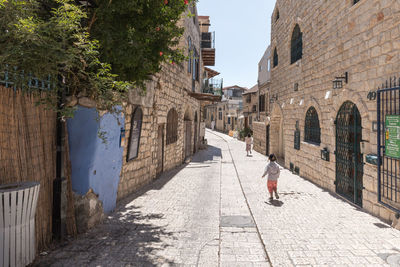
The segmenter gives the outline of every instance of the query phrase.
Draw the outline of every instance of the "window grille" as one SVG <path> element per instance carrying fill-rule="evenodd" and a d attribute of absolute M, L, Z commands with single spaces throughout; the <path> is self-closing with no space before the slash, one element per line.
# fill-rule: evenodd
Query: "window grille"
<path fill-rule="evenodd" d="M 251 103 L 251 96 L 249 93 L 246 98 L 246 103 Z"/>
<path fill-rule="evenodd" d="M 297 61 L 302 58 L 302 33 L 298 24 L 297 23 L 292 33 L 291 46 L 291 64 L 296 62 Z"/>
<path fill-rule="evenodd" d="M 168 145 L 176 142 L 178 138 L 178 114 L 174 108 L 173 108 L 169 110 L 167 117 L 167 125 L 166 144 Z"/>
<path fill-rule="evenodd" d="M 222 120 L 222 110 L 223 109 L 219 108 L 219 120 Z"/>
<path fill-rule="evenodd" d="M 257 107 L 258 106 L 254 105 L 252 107 L 252 112 L 256 112 L 257 111 Z"/>
<path fill-rule="evenodd" d="M 134 112 L 132 116 L 131 126 L 130 133 L 130 137 L 128 146 L 127 161 L 129 161 L 138 157 L 139 152 L 140 138 L 141 134 L 142 124 L 143 113 L 141 108 L 137 107 Z"/>
<path fill-rule="evenodd" d="M 278 55 L 276 47 L 274 50 L 273 59 L 273 67 L 279 66 L 278 65 Z"/>
<path fill-rule="evenodd" d="M 259 98 L 259 108 L 260 112 L 264 112 L 265 110 L 265 95 L 260 95 Z"/>
<path fill-rule="evenodd" d="M 315 108 L 314 107 L 310 107 L 307 112 L 306 115 L 305 122 L 304 141 L 307 142 L 316 144 L 320 145 L 320 133 L 321 131 L 317 112 Z"/>
<path fill-rule="evenodd" d="M 232 118 L 228 117 L 228 124 L 231 124 L 231 119 Z"/>

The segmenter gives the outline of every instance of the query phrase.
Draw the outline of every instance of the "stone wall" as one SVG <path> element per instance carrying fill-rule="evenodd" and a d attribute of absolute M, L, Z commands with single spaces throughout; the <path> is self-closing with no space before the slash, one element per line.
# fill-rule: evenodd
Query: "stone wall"
<path fill-rule="evenodd" d="M 366 145 L 364 154 L 376 153 L 376 133 L 372 129 L 372 122 L 377 120 L 376 111 L 376 101 L 369 101 L 366 96 L 370 90 L 374 90 L 391 76 L 398 75 L 400 71 L 400 1 L 361 0 L 353 6 L 353 0 L 323 1 L 310 1 L 278 0 L 275 10 L 279 10 L 280 18 L 275 21 L 275 16 L 271 18 L 272 29 L 271 38 L 271 55 L 277 49 L 279 60 L 279 65 L 271 69 L 271 95 L 277 94 L 278 98 L 271 108 L 271 151 L 285 158 L 284 163 L 287 168 L 291 163 L 300 168 L 300 175 L 309 179 L 327 189 L 335 191 L 335 132 L 335 119 L 342 104 L 347 100 L 356 104 L 362 118 L 362 136 Z M 377 203 L 377 167 L 366 163 L 364 169 L 363 207 L 370 212 L 388 220 L 393 218 L 393 214 Z M 304 123 L 306 111 L 312 106 L 317 110 L 321 129 L 321 142 L 319 146 L 302 141 L 300 150 L 294 150 L 294 133 L 297 120 L 301 131 L 301 140 L 304 140 Z M 290 50 L 291 36 L 296 23 L 302 31 L 303 51 L 302 58 L 293 64 L 290 63 Z M 349 72 L 349 82 L 343 84 L 343 89 L 332 89 L 332 81 L 335 77 L 342 76 L 345 72 Z M 321 160 L 320 151 L 326 147 L 330 152 L 330 162 Z M 297 82 L 299 91 L 293 90 Z"/>
<path fill-rule="evenodd" d="M 266 155 L 266 124 L 263 122 L 253 122 L 253 149 L 258 152 L 262 154 Z"/>
<path fill-rule="evenodd" d="M 157 168 L 161 163 L 158 155 L 160 154 L 158 140 L 159 142 L 158 130 L 160 125 L 164 125 L 164 148 L 163 167 L 162 171 L 167 171 L 180 165 L 184 162 L 185 129 L 184 120 L 190 120 L 192 124 L 191 143 L 192 153 L 194 150 L 194 142 L 198 148 L 201 113 L 200 112 L 200 102 L 188 94 L 192 91 L 192 73 L 188 73 L 188 61 L 177 64 L 173 63 L 163 63 L 161 71 L 153 76 L 151 81 L 147 83 L 145 93 L 141 88 L 132 89 L 130 93 L 129 101 L 125 106 L 125 124 L 126 138 L 124 146 L 123 163 L 118 191 L 118 200 L 124 198 L 152 180 L 158 175 Z M 127 162 L 128 145 L 130 133 L 132 115 L 136 107 L 141 107 L 143 114 L 143 118 L 138 157 Z M 200 32 L 196 16 L 195 18 L 184 15 L 182 20 L 179 22 L 185 29 L 184 33 L 179 46 L 188 55 L 187 39 L 188 40 L 189 35 L 201 58 L 200 39 Z M 178 112 L 178 140 L 171 144 L 166 145 L 166 140 L 167 114 L 172 107 Z M 200 92 L 201 88 L 203 62 L 200 59 L 199 81 L 195 81 L 195 92 Z M 194 140 L 195 134 L 195 119 L 197 115 L 197 141 Z"/>

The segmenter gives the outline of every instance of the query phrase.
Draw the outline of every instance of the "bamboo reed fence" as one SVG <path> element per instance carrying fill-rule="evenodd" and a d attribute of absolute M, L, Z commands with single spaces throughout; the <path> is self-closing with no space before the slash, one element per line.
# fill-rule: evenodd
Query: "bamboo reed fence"
<path fill-rule="evenodd" d="M 37 251 L 46 249 L 52 241 L 52 216 L 53 194 L 53 181 L 56 177 L 56 113 L 42 105 L 37 105 L 37 97 L 29 93 L 0 86 L 0 184 L 12 183 L 24 181 L 33 181 L 40 182 L 40 193 L 37 205 L 36 218 L 36 233 Z M 73 205 L 72 190 L 70 184 L 70 179 L 68 179 L 68 204 L 67 219 L 71 225 L 67 226 L 68 233 L 72 234 L 76 233 L 75 226 L 75 219 L 73 216 Z M 69 147 L 66 143 L 64 147 Z"/>

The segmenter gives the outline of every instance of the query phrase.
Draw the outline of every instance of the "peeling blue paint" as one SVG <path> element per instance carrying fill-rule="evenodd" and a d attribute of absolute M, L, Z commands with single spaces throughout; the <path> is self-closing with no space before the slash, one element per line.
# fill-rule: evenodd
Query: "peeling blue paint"
<path fill-rule="evenodd" d="M 70 157 L 72 169 L 72 187 L 74 192 L 81 195 L 85 195 L 91 187 L 95 193 L 99 195 L 99 199 L 103 202 L 103 207 L 105 214 L 115 210 L 118 187 L 122 165 L 123 149 L 119 144 L 120 141 L 121 127 L 124 127 L 124 117 L 118 114 L 118 121 L 116 116 L 108 113 L 99 118 L 96 109 L 91 109 L 83 107 L 78 107 L 73 118 L 68 120 L 67 123 L 69 137 Z M 99 130 L 105 133 L 106 143 L 98 136 Z"/>

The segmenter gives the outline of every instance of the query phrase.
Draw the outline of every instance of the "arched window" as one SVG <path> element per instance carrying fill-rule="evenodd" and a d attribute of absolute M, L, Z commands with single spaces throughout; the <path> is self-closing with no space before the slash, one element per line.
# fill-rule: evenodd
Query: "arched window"
<path fill-rule="evenodd" d="M 275 13 L 275 23 L 279 18 L 280 16 L 278 8 Z"/>
<path fill-rule="evenodd" d="M 307 111 L 305 121 L 304 137 L 304 141 L 320 145 L 320 131 L 321 133 L 320 125 L 317 112 L 315 108 L 314 107 L 310 107 Z"/>
<path fill-rule="evenodd" d="M 279 66 L 278 65 L 278 57 L 277 48 L 274 49 L 273 58 L 273 67 Z"/>
<path fill-rule="evenodd" d="M 169 110 L 167 117 L 167 125 L 166 144 L 168 145 L 176 142 L 178 137 L 178 114 L 174 108 L 173 108 Z"/>
<path fill-rule="evenodd" d="M 219 108 L 219 114 L 218 117 L 219 115 L 219 120 L 222 120 L 222 108 Z"/>
<path fill-rule="evenodd" d="M 291 64 L 302 58 L 302 33 L 298 24 L 297 23 L 293 31 L 291 41 Z"/>
<path fill-rule="evenodd" d="M 139 148 L 140 142 L 140 138 L 142 126 L 142 121 L 143 113 L 141 108 L 137 107 L 134 112 L 132 116 L 131 124 L 130 137 L 128 146 L 127 161 L 129 161 L 138 157 Z"/>

